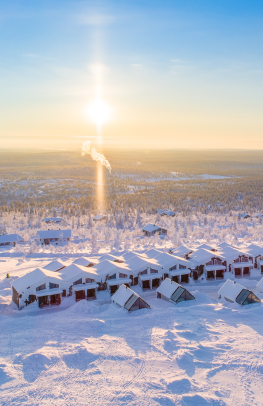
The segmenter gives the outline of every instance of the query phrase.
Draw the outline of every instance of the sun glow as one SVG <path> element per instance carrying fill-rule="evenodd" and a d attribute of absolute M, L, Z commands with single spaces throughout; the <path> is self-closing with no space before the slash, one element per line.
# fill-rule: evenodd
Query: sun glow
<path fill-rule="evenodd" d="M 89 115 L 91 119 L 95 122 L 98 128 L 101 128 L 104 123 L 109 119 L 110 115 L 110 110 L 107 104 L 106 104 L 99 98 L 97 98 L 89 107 Z"/>

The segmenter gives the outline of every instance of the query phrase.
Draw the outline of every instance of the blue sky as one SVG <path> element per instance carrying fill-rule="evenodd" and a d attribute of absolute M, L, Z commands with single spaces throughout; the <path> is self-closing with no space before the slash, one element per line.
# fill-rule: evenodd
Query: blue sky
<path fill-rule="evenodd" d="M 128 2 L 118 1 L 93 2 L 87 1 L 1 1 L 0 29 L 0 127 L 2 143 L 8 148 L 14 137 L 26 146 L 28 137 L 35 140 L 31 145 L 42 145 L 44 140 L 51 145 L 55 135 L 69 137 L 94 136 L 94 128 L 83 112 L 88 104 L 94 99 L 96 91 L 96 71 L 100 66 L 102 95 L 114 113 L 112 119 L 104 129 L 105 141 L 129 146 L 135 144 L 139 147 L 151 141 L 153 147 L 160 147 L 160 137 L 174 147 L 225 147 L 258 148 L 263 148 L 262 97 L 262 75 L 263 3 L 258 1 L 132 1 Z M 71 139 L 70 146 L 77 147 L 76 139 Z"/>

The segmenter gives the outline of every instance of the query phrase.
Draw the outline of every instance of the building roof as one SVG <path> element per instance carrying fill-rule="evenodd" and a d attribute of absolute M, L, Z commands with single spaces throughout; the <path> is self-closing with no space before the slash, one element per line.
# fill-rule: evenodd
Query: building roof
<path fill-rule="evenodd" d="M 149 232 L 150 232 L 150 233 L 161 229 L 163 230 L 167 230 L 164 227 L 158 226 L 154 224 L 149 224 L 142 228 L 143 231 Z"/>
<path fill-rule="evenodd" d="M 183 245 L 181 246 L 175 250 L 173 254 L 175 254 L 179 256 L 179 257 L 183 255 L 184 257 L 184 255 L 189 253 L 190 252 L 194 250 L 186 246 Z"/>
<path fill-rule="evenodd" d="M 163 215 L 172 216 L 176 215 L 174 214 L 176 213 L 170 210 L 166 210 L 168 211 L 165 211 L 161 214 Z"/>
<path fill-rule="evenodd" d="M 201 249 L 202 248 L 206 249 L 210 251 L 215 248 L 207 244 L 203 244 L 199 246 L 198 245 L 197 249 Z"/>
<path fill-rule="evenodd" d="M 139 255 L 137 256 L 145 257 L 147 256 L 143 253 L 138 253 L 133 251 L 129 251 L 122 255 L 122 258 L 126 261 L 133 257 Z"/>
<path fill-rule="evenodd" d="M 93 221 L 98 221 L 104 219 L 106 219 L 106 215 L 98 215 L 94 217 L 93 216 Z"/>
<path fill-rule="evenodd" d="M 172 281 L 168 278 L 166 278 L 157 289 L 157 292 L 164 296 L 168 298 L 170 298 L 176 290 L 180 285 L 177 283 L 173 281 Z"/>
<path fill-rule="evenodd" d="M 259 256 L 257 255 L 262 255 L 263 253 L 263 248 L 254 244 L 251 244 L 245 248 L 245 251 L 249 253 L 249 255 L 253 256 L 254 257 Z"/>
<path fill-rule="evenodd" d="M 170 266 L 173 264 L 182 264 L 186 266 L 191 266 L 189 261 L 185 259 L 171 254 L 166 253 L 162 253 L 155 257 L 155 259 L 163 266 Z"/>
<path fill-rule="evenodd" d="M 247 253 L 236 248 L 229 246 L 227 246 L 220 250 L 220 255 L 224 257 L 227 260 L 233 258 L 238 258 L 238 256 L 242 256 L 243 255 L 248 256 L 248 254 Z M 219 253 L 215 253 L 213 254 L 219 255 Z"/>
<path fill-rule="evenodd" d="M 96 265 L 94 264 L 98 264 L 99 260 L 96 258 L 92 258 L 81 256 L 83 257 L 77 258 L 77 259 L 73 261 L 73 264 L 79 265 L 87 267 L 91 264 Z"/>
<path fill-rule="evenodd" d="M 133 295 L 137 298 L 141 297 L 135 292 L 133 290 L 122 284 L 119 288 L 112 296 L 112 301 L 118 304 L 119 306 L 124 307 L 126 303 Z"/>
<path fill-rule="evenodd" d="M 221 295 L 221 297 L 224 297 L 231 300 L 231 301 L 235 301 L 237 297 L 243 289 L 247 289 L 245 287 L 239 284 L 234 281 L 228 279 L 220 289 L 218 292 L 219 295 Z"/>
<path fill-rule="evenodd" d="M 101 262 L 105 260 L 116 261 L 124 262 L 124 258 L 120 256 L 116 256 L 111 254 L 106 253 L 108 254 L 104 254 L 100 257 L 99 258 L 99 262 Z"/>
<path fill-rule="evenodd" d="M 262 292 L 263 292 L 263 276 L 256 286 L 259 291 Z"/>
<path fill-rule="evenodd" d="M 48 270 L 51 271 L 55 272 L 61 269 L 62 268 L 67 266 L 67 264 L 66 263 L 61 261 L 62 260 L 55 260 L 49 263 L 44 267 L 43 268 Z"/>
<path fill-rule="evenodd" d="M 157 250 L 153 248 L 145 252 L 145 257 L 152 259 L 163 253 L 162 251 Z"/>
<path fill-rule="evenodd" d="M 126 261 L 126 262 L 130 269 L 134 272 L 140 271 L 142 268 L 146 269 L 149 267 L 150 267 L 157 270 L 163 267 L 161 265 L 156 259 L 144 258 L 139 256 L 135 256 Z"/>
<path fill-rule="evenodd" d="M 60 217 L 49 217 L 45 218 L 41 221 L 50 222 L 61 222 L 62 220 L 62 218 Z"/>
<path fill-rule="evenodd" d="M 209 261 L 214 257 L 219 258 L 223 260 L 225 259 L 222 253 L 215 252 L 202 248 L 201 248 L 190 254 L 191 260 L 195 260 L 198 264 L 204 264 Z"/>
<path fill-rule="evenodd" d="M 0 235 L 0 244 L 3 243 L 15 242 L 19 242 L 24 241 L 23 237 L 16 233 L 14 234 L 12 234 Z"/>
<path fill-rule="evenodd" d="M 106 260 L 103 261 L 98 263 L 94 268 L 96 270 L 97 274 L 101 276 L 102 277 L 107 274 L 110 274 L 114 272 L 123 272 L 127 273 L 131 271 L 130 270 L 129 266 L 125 263 L 120 263 L 111 261 L 106 259 Z"/>
<path fill-rule="evenodd" d="M 44 239 L 63 238 L 71 238 L 71 229 L 66 229 L 68 230 L 41 230 L 37 231 L 37 234 L 40 239 Z"/>
<path fill-rule="evenodd" d="M 51 271 L 41 268 L 36 268 L 36 269 L 15 280 L 12 282 L 12 286 L 19 292 L 23 291 L 32 285 L 37 283 L 43 281 L 43 279 L 47 278 L 51 281 L 55 281 L 60 282 L 62 279 L 59 273 L 55 273 Z"/>
<path fill-rule="evenodd" d="M 56 274 L 59 274 L 64 281 L 70 280 L 71 279 L 76 276 L 83 275 L 83 277 L 89 277 L 93 279 L 98 279 L 98 275 L 94 267 L 89 267 L 89 268 L 79 265 L 73 263 L 64 268 Z"/>

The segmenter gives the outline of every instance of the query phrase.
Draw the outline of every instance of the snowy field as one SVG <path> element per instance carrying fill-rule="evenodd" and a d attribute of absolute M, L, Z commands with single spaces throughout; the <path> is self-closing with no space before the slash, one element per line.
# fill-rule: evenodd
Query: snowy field
<path fill-rule="evenodd" d="M 97 302 L 80 301 L 76 304 L 72 297 L 63 299 L 61 306 L 39 309 L 36 303 L 19 311 L 11 301 L 10 281 L 5 278 L 7 271 L 14 279 L 39 266 L 43 266 L 50 261 L 36 258 L 22 263 L 17 259 L 0 258 L 0 405 L 137 405 L 262 405 L 263 393 L 262 377 L 263 371 L 263 309 L 261 304 L 242 307 L 238 305 L 218 301 L 217 292 L 222 283 L 216 282 L 197 283 L 187 286 L 197 300 L 176 305 L 156 299 L 156 291 L 142 293 L 137 286 L 137 291 L 151 305 L 151 309 L 145 309 L 129 314 L 124 309 L 119 309 L 110 303 L 110 295 L 106 292 L 99 292 Z M 238 282 L 254 290 L 259 279 L 249 277 Z"/>

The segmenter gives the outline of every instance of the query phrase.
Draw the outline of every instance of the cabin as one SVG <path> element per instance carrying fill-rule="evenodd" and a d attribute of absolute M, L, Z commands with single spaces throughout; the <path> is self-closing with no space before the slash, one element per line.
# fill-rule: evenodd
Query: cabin
<path fill-rule="evenodd" d="M 41 220 L 43 221 L 47 224 L 53 223 L 60 224 L 62 222 L 62 218 L 60 217 L 48 217 Z"/>
<path fill-rule="evenodd" d="M 252 217 L 248 214 L 246 213 L 240 213 L 236 215 L 238 216 L 236 217 L 239 217 L 243 219 L 247 219 Z"/>
<path fill-rule="evenodd" d="M 16 234 L 6 234 L 0 235 L 0 246 L 5 246 L 9 245 L 16 246 L 17 243 L 22 242 L 24 241 L 23 237 L 18 234 L 14 233 Z"/>
<path fill-rule="evenodd" d="M 163 211 L 161 214 L 161 216 L 174 217 L 175 217 L 175 212 L 174 212 L 170 210 L 166 210 L 168 211 Z"/>
<path fill-rule="evenodd" d="M 38 302 L 39 307 L 48 306 L 53 304 L 58 305 L 61 303 L 62 287 L 63 282 L 59 274 L 42 268 L 38 268 L 15 280 L 11 283 L 12 291 L 12 299 L 15 304 L 21 309 L 26 306 L 35 301 L 39 301 Z"/>
<path fill-rule="evenodd" d="M 260 300 L 254 293 L 243 286 L 239 284 L 234 281 L 228 279 L 220 289 L 218 292 L 218 298 L 220 299 L 222 298 L 229 302 L 233 303 L 236 302 L 241 305 L 244 305 L 256 303 L 260 302 Z"/>
<path fill-rule="evenodd" d="M 49 263 L 45 266 L 42 268 L 53 272 L 57 272 L 66 267 L 67 265 L 66 263 L 60 260 L 55 260 Z"/>
<path fill-rule="evenodd" d="M 158 287 L 162 278 L 162 267 L 160 263 L 155 259 L 151 259 L 146 257 L 142 257 L 137 255 L 133 257 L 126 261 L 128 267 L 133 276 L 133 285 L 139 284 L 143 290 L 148 289 L 152 289 Z"/>
<path fill-rule="evenodd" d="M 206 279 L 209 280 L 223 279 L 226 271 L 226 264 L 224 256 L 221 255 L 221 253 L 211 251 L 204 248 L 200 248 L 196 251 L 190 255 L 190 260 L 195 267 L 193 270 L 193 277 L 196 281 L 200 275 L 200 274 L 204 273 Z"/>
<path fill-rule="evenodd" d="M 224 248 L 220 251 L 220 255 L 222 255 L 225 259 L 227 266 L 227 270 L 232 273 L 235 277 L 241 277 L 248 276 L 250 275 L 250 271 L 253 267 L 253 259 L 247 252 L 241 251 L 239 249 L 232 247 L 229 246 Z"/>
<path fill-rule="evenodd" d="M 73 295 L 76 301 L 80 300 L 83 298 L 91 297 L 96 298 L 96 290 L 98 289 L 100 278 L 97 273 L 94 267 L 85 267 L 80 265 L 72 264 L 62 269 L 59 274 L 63 282 L 62 284 L 63 288 L 62 296 L 64 297 Z"/>
<path fill-rule="evenodd" d="M 174 303 L 174 304 L 189 300 L 195 300 L 195 297 L 186 289 L 179 284 L 175 282 L 168 278 L 167 277 L 157 289 L 157 297 L 158 299 L 162 299 L 166 301 Z"/>
<path fill-rule="evenodd" d="M 101 221 L 106 220 L 106 215 L 98 215 L 94 217 L 93 216 L 93 220 L 95 223 Z"/>
<path fill-rule="evenodd" d="M 161 253 L 154 258 L 162 265 L 162 270 L 163 278 L 169 278 L 173 281 L 179 283 L 188 283 L 190 279 L 191 269 L 191 263 L 187 260 L 168 253 Z"/>
<path fill-rule="evenodd" d="M 70 241 L 71 237 L 71 230 L 69 229 L 67 230 L 46 230 L 40 231 L 42 230 L 37 231 L 37 240 L 39 240 L 42 245 L 48 245 L 51 243 L 55 243 L 57 246 L 59 242 L 67 243 L 66 242 Z"/>
<path fill-rule="evenodd" d="M 109 290 L 110 294 L 114 294 L 118 289 L 120 285 L 124 284 L 130 287 L 133 282 L 133 276 L 131 271 L 127 264 L 123 263 L 116 262 L 110 261 L 106 259 L 96 265 L 94 269 L 95 269 L 100 279 L 100 286 L 99 290 Z"/>
<path fill-rule="evenodd" d="M 143 233 L 148 237 L 155 235 L 156 233 L 160 235 L 167 235 L 167 229 L 164 228 L 160 226 L 158 226 L 154 224 L 149 224 L 142 228 Z"/>
<path fill-rule="evenodd" d="M 150 308 L 150 305 L 146 302 L 135 292 L 131 289 L 124 285 L 121 285 L 117 291 L 116 291 L 112 297 L 112 302 L 116 305 L 121 308 L 125 308 L 126 310 L 130 312 L 141 309 L 146 308 Z"/>

